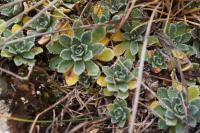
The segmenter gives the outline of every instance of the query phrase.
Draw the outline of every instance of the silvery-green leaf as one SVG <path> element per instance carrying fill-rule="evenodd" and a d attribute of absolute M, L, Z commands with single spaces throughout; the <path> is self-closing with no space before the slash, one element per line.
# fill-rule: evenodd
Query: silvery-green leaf
<path fill-rule="evenodd" d="M 92 59 L 93 58 L 93 54 L 92 51 L 90 51 L 86 54 L 85 54 L 84 58 L 83 56 L 84 61 L 88 61 Z"/>
<path fill-rule="evenodd" d="M 73 67 L 74 72 L 78 75 L 82 74 L 85 70 L 85 65 L 83 61 L 79 61 L 74 63 L 74 69 Z"/>
<path fill-rule="evenodd" d="M 49 62 L 49 67 L 53 70 L 57 69 L 58 66 L 60 62 L 64 61 L 63 60 L 60 56 L 56 56 L 52 58 Z"/>
<path fill-rule="evenodd" d="M 97 76 L 100 70 L 98 66 L 93 62 L 91 61 L 87 61 L 86 63 L 85 61 L 85 65 L 88 75 L 91 76 Z"/>
<path fill-rule="evenodd" d="M 71 37 L 70 37 L 66 35 L 60 35 L 59 39 L 59 43 L 64 47 L 69 47 L 70 44 L 71 46 L 72 41 Z"/>
<path fill-rule="evenodd" d="M 61 43 L 55 42 L 51 43 L 50 43 L 46 46 L 49 52 L 53 54 L 60 54 L 60 53 L 64 47 L 61 45 L 59 44 Z"/>
<path fill-rule="evenodd" d="M 119 83 L 118 86 L 119 90 L 124 93 L 128 91 L 128 84 L 126 83 Z"/>
<path fill-rule="evenodd" d="M 66 61 L 64 60 L 60 62 L 57 67 L 58 72 L 63 73 L 67 71 L 73 66 L 74 62 L 72 61 Z"/>
<path fill-rule="evenodd" d="M 89 44 L 92 40 L 92 35 L 90 31 L 86 31 L 88 32 L 84 32 L 81 37 L 81 42 L 85 44 Z"/>
<path fill-rule="evenodd" d="M 61 51 L 60 56 L 63 60 L 71 60 L 72 58 L 71 59 L 71 54 L 72 54 L 70 50 L 66 49 L 65 49 Z"/>

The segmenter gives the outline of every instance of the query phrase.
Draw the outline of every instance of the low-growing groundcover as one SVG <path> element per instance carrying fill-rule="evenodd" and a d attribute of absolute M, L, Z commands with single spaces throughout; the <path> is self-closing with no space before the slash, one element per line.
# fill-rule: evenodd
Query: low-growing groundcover
<path fill-rule="evenodd" d="M 6 75 L 10 89 L 0 94 L 0 98 L 6 100 L 11 99 L 10 107 L 11 117 L 3 116 L 10 119 L 8 123 L 11 128 L 11 132 L 19 133 L 48 132 L 85 132 L 89 133 L 112 132 L 128 132 L 128 128 L 131 124 L 132 104 L 137 84 L 139 70 L 143 69 L 143 78 L 140 84 L 142 85 L 133 132 L 162 132 L 177 133 L 198 132 L 200 124 L 200 72 L 199 68 L 200 48 L 200 23 L 199 19 L 200 13 L 200 2 L 185 0 L 169 0 L 153 1 L 145 0 L 139 1 L 117 0 L 86 1 L 84 0 L 32 0 L 26 1 L 2 0 L 0 3 L 0 47 L 1 53 L 0 64 L 1 69 Z M 148 40 L 145 40 L 145 34 L 150 17 L 153 11 L 156 12 L 149 35 Z M 140 68 L 141 58 L 144 41 L 147 41 L 147 46 L 144 63 L 144 68 Z M 39 118 L 35 123 L 34 118 Z M 160 6 L 155 10 L 156 5 Z M 40 117 L 36 117 L 38 113 Z"/>

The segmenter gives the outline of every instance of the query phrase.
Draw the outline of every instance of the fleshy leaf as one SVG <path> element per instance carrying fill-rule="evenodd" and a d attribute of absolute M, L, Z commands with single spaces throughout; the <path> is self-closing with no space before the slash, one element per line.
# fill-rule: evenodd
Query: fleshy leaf
<path fill-rule="evenodd" d="M 139 48 L 138 43 L 133 41 L 132 43 L 131 41 L 130 47 L 131 53 L 133 56 L 137 54 L 139 50 Z"/>
<path fill-rule="evenodd" d="M 194 85 L 189 87 L 188 88 L 188 95 L 190 100 L 194 99 L 195 98 L 199 97 L 200 93 L 200 89 L 199 91 L 200 88 L 198 86 Z"/>
<path fill-rule="evenodd" d="M 115 56 L 119 56 L 123 54 L 125 51 L 126 50 L 130 49 L 130 42 L 123 42 L 117 45 L 113 48 Z"/>
<path fill-rule="evenodd" d="M 81 39 L 82 43 L 87 44 L 89 44 L 91 42 L 92 38 L 91 32 L 89 31 L 85 32 L 84 32 L 81 37 Z"/>
<path fill-rule="evenodd" d="M 110 40 L 108 37 L 104 37 L 101 41 L 100 39 L 100 44 L 104 44 L 102 45 L 107 46 L 109 44 Z"/>
<path fill-rule="evenodd" d="M 75 74 L 71 68 L 71 71 L 66 71 L 68 72 L 64 73 L 66 84 L 69 86 L 75 85 L 78 81 L 79 78 L 78 75 Z"/>
<path fill-rule="evenodd" d="M 97 80 L 97 84 L 102 87 L 106 87 L 107 85 L 107 83 L 104 76 L 99 76 Z"/>
<path fill-rule="evenodd" d="M 59 41 L 61 45 L 65 47 L 69 46 L 72 42 L 72 41 L 71 37 L 65 35 L 61 35 L 59 38 Z"/>
<path fill-rule="evenodd" d="M 13 34 L 14 33 L 17 32 L 21 27 L 19 24 L 14 24 L 16 25 L 13 25 L 11 30 Z"/>
<path fill-rule="evenodd" d="M 58 72 L 63 73 L 69 70 L 69 68 L 70 70 L 73 65 L 73 62 L 71 61 L 66 61 L 62 60 L 64 61 L 60 62 L 57 68 L 58 70 Z"/>
<path fill-rule="evenodd" d="M 94 57 L 97 59 L 101 61 L 107 62 L 112 60 L 114 57 L 114 51 L 113 53 L 112 49 L 108 48 L 104 48 L 104 49 L 101 53 Z"/>
<path fill-rule="evenodd" d="M 4 20 L 0 19 L 0 34 L 5 31 L 5 30 L 7 26 L 7 24 Z"/>
<path fill-rule="evenodd" d="M 97 28 L 92 31 L 92 36 L 93 42 L 98 42 L 102 40 L 106 35 L 106 28 L 102 27 L 101 28 Z"/>
<path fill-rule="evenodd" d="M 74 69 L 73 69 L 75 73 L 75 74 L 79 75 L 83 73 L 85 69 L 85 65 L 83 61 L 78 61 L 80 62 L 75 62 L 74 67 Z"/>
<path fill-rule="evenodd" d="M 137 81 L 135 80 L 133 80 L 129 82 L 128 85 L 129 90 L 131 90 L 136 89 L 136 85 Z"/>
<path fill-rule="evenodd" d="M 97 76 L 99 72 L 100 71 L 98 66 L 94 63 L 91 61 L 87 61 L 85 64 L 85 66 L 89 76 Z"/>
<path fill-rule="evenodd" d="M 58 66 L 61 61 L 63 61 L 63 59 L 59 56 L 55 56 L 57 57 L 53 57 L 49 62 L 49 67 L 53 70 L 57 69 Z"/>
<path fill-rule="evenodd" d="M 63 49 L 63 48 L 62 44 L 61 46 L 59 42 L 54 42 L 50 43 L 46 46 L 49 52 L 53 54 L 60 54 L 60 53 Z"/>
<path fill-rule="evenodd" d="M 7 50 L 8 49 L 5 49 L 1 50 L 1 56 L 4 57 L 5 57 L 9 58 L 13 56 L 14 55 Z"/>
<path fill-rule="evenodd" d="M 116 42 L 124 41 L 124 37 L 122 32 L 118 31 L 119 32 L 114 33 L 111 37 L 112 40 Z"/>

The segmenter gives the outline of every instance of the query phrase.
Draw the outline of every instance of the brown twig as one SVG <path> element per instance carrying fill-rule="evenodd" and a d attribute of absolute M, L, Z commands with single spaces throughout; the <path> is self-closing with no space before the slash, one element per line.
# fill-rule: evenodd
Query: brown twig
<path fill-rule="evenodd" d="M 59 100 L 55 103 L 41 112 L 38 114 L 37 115 L 34 120 L 34 122 L 33 122 L 29 131 L 29 133 L 33 133 L 34 128 L 36 123 L 40 116 L 44 114 L 55 107 L 56 106 L 60 104 L 66 100 L 72 93 L 74 91 L 71 91 L 71 92 L 66 95 L 66 96 Z"/>
<path fill-rule="evenodd" d="M 136 0 L 132 0 L 131 2 L 131 6 L 129 3 L 127 5 L 126 11 L 125 9 L 124 15 L 123 15 L 119 24 L 119 26 L 117 26 L 116 31 L 119 31 L 120 29 L 126 21 L 128 18 L 135 4 Z M 130 8 L 127 7 L 129 7 L 130 5 Z"/>
<path fill-rule="evenodd" d="M 0 67 L 0 71 L 1 71 L 10 75 L 18 79 L 23 80 L 28 80 L 32 72 L 33 68 L 34 67 L 31 67 L 27 75 L 28 76 L 20 76 L 12 72 Z"/>

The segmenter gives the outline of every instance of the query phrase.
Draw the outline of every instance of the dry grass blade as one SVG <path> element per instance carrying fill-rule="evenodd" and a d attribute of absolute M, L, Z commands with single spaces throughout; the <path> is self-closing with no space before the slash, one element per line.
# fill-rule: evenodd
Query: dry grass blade
<path fill-rule="evenodd" d="M 140 63 L 138 75 L 137 80 L 137 86 L 136 90 L 135 95 L 132 100 L 133 104 L 132 109 L 132 114 L 129 127 L 129 131 L 127 132 L 132 133 L 133 133 L 135 120 L 137 111 L 139 98 L 141 85 L 142 83 L 142 79 L 143 73 L 144 63 L 146 51 L 147 44 L 148 42 L 148 38 L 150 33 L 152 22 L 156 12 L 155 11 L 160 5 L 161 3 L 159 2 L 152 14 L 148 23 L 147 29 L 145 35 L 143 44 L 142 53 L 140 59 Z"/>

